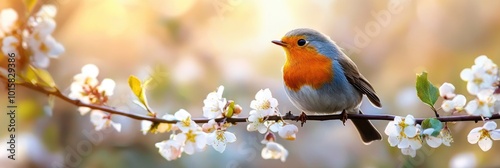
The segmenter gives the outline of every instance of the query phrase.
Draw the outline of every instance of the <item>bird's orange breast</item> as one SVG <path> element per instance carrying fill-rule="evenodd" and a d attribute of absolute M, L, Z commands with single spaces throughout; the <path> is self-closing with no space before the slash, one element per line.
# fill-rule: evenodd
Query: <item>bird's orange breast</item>
<path fill-rule="evenodd" d="M 283 68 L 283 76 L 285 85 L 290 89 L 294 91 L 299 91 L 302 86 L 309 85 L 315 89 L 319 89 L 325 84 L 331 82 L 334 76 L 332 65 L 332 60 L 327 57 L 320 54 L 313 48 L 291 48 L 286 50 L 287 60 Z"/>

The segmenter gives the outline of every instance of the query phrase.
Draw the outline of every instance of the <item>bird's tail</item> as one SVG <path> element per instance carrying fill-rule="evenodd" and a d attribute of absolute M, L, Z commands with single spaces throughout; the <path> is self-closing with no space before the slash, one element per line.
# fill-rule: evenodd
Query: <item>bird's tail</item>
<path fill-rule="evenodd" d="M 364 144 L 367 145 L 374 141 L 378 140 L 382 140 L 381 134 L 379 132 L 373 125 L 369 120 L 365 119 L 351 119 L 359 134 Z M 360 112 L 358 113 L 363 114 L 361 110 L 358 111 Z"/>

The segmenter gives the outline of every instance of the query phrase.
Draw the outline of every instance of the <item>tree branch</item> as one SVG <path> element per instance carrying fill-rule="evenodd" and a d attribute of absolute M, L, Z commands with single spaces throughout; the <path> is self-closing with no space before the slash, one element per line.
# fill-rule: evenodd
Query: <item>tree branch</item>
<path fill-rule="evenodd" d="M 57 97 L 62 100 L 77 106 L 87 107 L 92 109 L 104 111 L 112 114 L 124 116 L 134 119 L 139 120 L 146 120 L 158 123 L 175 123 L 179 121 L 173 120 L 167 120 L 160 118 L 156 118 L 144 115 L 135 114 L 115 109 L 111 107 L 96 105 L 83 103 L 78 100 L 74 100 L 61 93 L 59 90 L 53 91 L 49 91 L 40 86 L 38 86 L 28 83 L 20 83 L 22 84 L 17 84 L 33 90 L 39 92 Z M 395 115 L 382 115 L 360 114 L 347 114 L 347 119 L 357 119 L 380 120 L 384 120 L 391 121 L 395 119 Z M 437 117 L 437 119 L 443 122 L 473 121 L 477 122 L 482 120 L 482 116 L 467 116 L 445 116 Z M 307 120 L 323 121 L 328 120 L 340 120 L 344 117 L 340 114 L 335 114 L 331 115 L 307 115 Z M 283 116 L 269 116 L 268 120 L 288 120 L 299 121 L 299 115 L 294 115 L 290 112 Z M 240 122 L 247 122 L 247 117 L 233 117 L 231 118 L 220 118 L 214 119 L 218 122 L 225 121 L 233 123 Z M 206 118 L 193 118 L 191 119 L 197 123 L 206 123 L 210 120 Z M 500 114 L 495 114 L 488 119 L 500 119 Z M 416 118 L 416 123 L 420 123 L 426 118 Z"/>

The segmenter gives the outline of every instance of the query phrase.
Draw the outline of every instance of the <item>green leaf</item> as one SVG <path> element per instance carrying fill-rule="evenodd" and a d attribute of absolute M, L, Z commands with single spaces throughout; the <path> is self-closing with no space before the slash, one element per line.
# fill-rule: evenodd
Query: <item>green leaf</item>
<path fill-rule="evenodd" d="M 427 72 L 422 72 L 421 74 L 417 74 L 416 85 L 417 94 L 421 101 L 428 105 L 432 108 L 435 108 L 433 107 L 439 96 L 439 92 L 438 88 L 433 85 L 427 78 Z"/>
<path fill-rule="evenodd" d="M 434 130 L 432 134 L 431 135 L 436 137 L 437 136 L 438 136 L 443 127 L 443 126 L 442 122 L 435 118 L 426 118 L 422 123 L 422 129 L 425 130 L 429 128 L 433 128 Z"/>
<path fill-rule="evenodd" d="M 37 0 L 24 0 L 25 6 L 26 4 L 27 13 L 30 13 L 33 9 L 37 3 Z"/>

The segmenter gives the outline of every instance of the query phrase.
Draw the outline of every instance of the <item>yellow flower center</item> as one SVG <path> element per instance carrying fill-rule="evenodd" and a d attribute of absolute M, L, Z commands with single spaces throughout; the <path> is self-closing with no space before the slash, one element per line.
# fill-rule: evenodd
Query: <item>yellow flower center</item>
<path fill-rule="evenodd" d="M 42 51 L 44 53 L 48 53 L 49 49 L 47 45 L 45 43 L 41 43 L 40 48 L 39 46 L 40 51 Z"/>
<path fill-rule="evenodd" d="M 481 78 L 475 77 L 473 80 L 474 83 L 478 85 L 481 85 L 479 84 L 483 83 L 483 79 Z"/>
<path fill-rule="evenodd" d="M 225 141 L 226 138 L 224 136 L 224 132 L 222 131 L 217 131 L 216 134 L 217 135 L 216 138 L 218 141 Z"/>
<path fill-rule="evenodd" d="M 404 130 L 408 125 L 404 122 L 404 118 L 398 125 L 399 125 L 400 128 L 401 126 L 400 137 L 402 138 L 406 138 L 406 136 L 404 132 Z"/>
<path fill-rule="evenodd" d="M 183 125 L 183 126 L 188 127 L 190 126 L 191 122 L 189 121 L 191 121 L 190 117 L 185 118 L 187 119 L 181 121 Z"/>
<path fill-rule="evenodd" d="M 480 140 L 486 138 L 490 138 L 491 139 L 489 131 L 485 129 L 482 129 L 479 131 L 480 135 Z"/>
<path fill-rule="evenodd" d="M 186 134 L 186 142 L 193 142 L 193 143 L 197 141 L 195 139 L 197 135 L 193 133 L 195 132 L 191 131 L 193 130 L 189 130 Z"/>
<path fill-rule="evenodd" d="M 266 100 L 266 101 L 263 102 L 261 106 L 261 109 L 269 109 L 271 106 L 270 102 Z"/>

